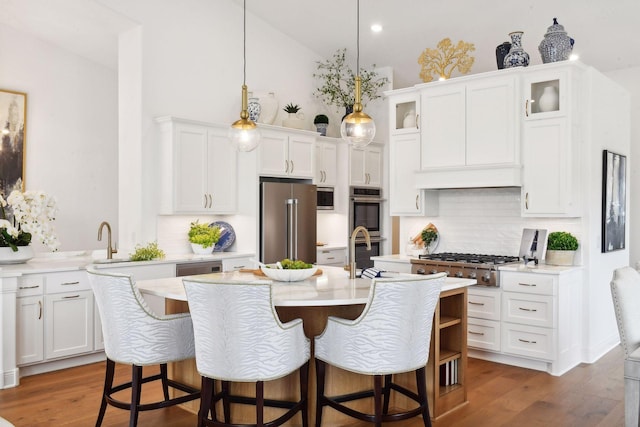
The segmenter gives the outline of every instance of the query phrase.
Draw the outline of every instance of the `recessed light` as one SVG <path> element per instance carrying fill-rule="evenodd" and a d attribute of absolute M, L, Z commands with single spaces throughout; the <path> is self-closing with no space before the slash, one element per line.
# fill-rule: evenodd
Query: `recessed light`
<path fill-rule="evenodd" d="M 375 33 L 377 33 L 381 32 L 383 28 L 381 24 L 372 24 L 371 27 L 371 31 Z"/>

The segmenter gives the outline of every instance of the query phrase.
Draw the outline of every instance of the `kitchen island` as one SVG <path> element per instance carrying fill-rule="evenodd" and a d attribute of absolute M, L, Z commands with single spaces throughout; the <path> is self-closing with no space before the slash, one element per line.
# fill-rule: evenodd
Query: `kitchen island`
<path fill-rule="evenodd" d="M 469 279 L 447 278 L 441 292 L 440 303 L 436 309 L 429 361 L 427 368 L 427 379 L 430 409 L 434 419 L 466 403 L 466 386 L 464 377 L 466 365 L 466 288 L 477 281 Z M 371 280 L 366 278 L 350 279 L 342 268 L 322 266 L 322 274 L 301 282 L 289 283 L 274 282 L 273 299 L 278 315 L 283 322 L 302 317 L 306 336 L 312 339 L 324 330 L 328 315 L 354 319 L 360 315 L 368 299 Z M 155 280 L 144 280 L 136 282 L 141 292 L 166 298 L 166 313 L 188 312 L 188 308 L 181 277 Z M 329 371 L 327 378 L 326 391 L 330 394 L 347 393 L 371 386 L 371 378 L 355 374 L 332 367 L 327 367 Z M 297 372 L 286 377 L 265 384 L 265 395 L 274 398 L 296 398 L 298 391 Z M 173 379 L 199 387 L 200 379 L 195 366 L 195 360 L 173 364 L 171 368 Z M 201 276 L 241 282 L 264 281 L 269 280 L 248 272 L 217 273 Z M 310 420 L 315 419 L 315 367 L 312 359 L 309 381 Z M 342 414 L 328 409 L 323 418 L 328 425 L 343 425 L 351 421 Z M 248 407 L 236 406 L 234 414 L 234 422 L 251 422 L 254 411 Z M 456 382 L 440 380 L 440 370 L 455 364 L 458 374 Z M 415 390 L 415 376 L 411 374 L 401 374 L 395 379 L 407 387 Z M 392 395 L 391 407 L 404 408 L 411 404 L 405 397 Z M 254 392 L 253 384 L 235 384 L 236 390 L 250 395 Z M 366 401 L 355 402 L 354 408 L 366 409 L 371 405 Z M 265 416 L 269 417 L 277 410 L 268 408 Z M 297 425 L 301 425 L 300 415 L 293 419 Z M 195 412 L 198 408 L 192 404 L 186 408 Z"/>

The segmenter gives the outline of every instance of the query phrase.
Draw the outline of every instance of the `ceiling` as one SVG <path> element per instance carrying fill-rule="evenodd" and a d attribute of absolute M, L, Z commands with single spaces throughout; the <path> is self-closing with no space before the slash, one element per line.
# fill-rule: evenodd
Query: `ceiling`
<path fill-rule="evenodd" d="M 448 37 L 455 43 L 460 40 L 473 43 L 475 61 L 470 73 L 496 70 L 495 46 L 509 40 L 508 33 L 515 30 L 524 31 L 523 48 L 531 55 L 531 64 L 542 63 L 537 47 L 555 16 L 575 41 L 574 52 L 579 54 L 581 61 L 603 71 L 640 66 L 640 40 L 635 27 L 640 11 L 639 0 L 549 0 L 509 1 L 499 0 L 471 1 L 453 0 L 440 2 L 419 0 L 362 0 L 360 7 L 360 65 L 392 66 L 394 73 L 394 88 L 420 83 L 418 58 L 426 47 L 434 48 L 441 39 Z M 135 24 L 106 6 L 110 0 L 0 0 L 0 22 L 36 36 L 115 69 L 117 61 L 117 35 Z M 313 2 L 306 0 L 247 0 L 247 10 L 323 57 L 329 58 L 338 49 L 347 47 L 347 54 L 355 69 L 357 13 L 355 0 L 327 0 Z M 368 29 L 373 22 L 383 25 L 382 33 L 374 34 Z M 243 0 L 231 0 L 241 7 Z"/>

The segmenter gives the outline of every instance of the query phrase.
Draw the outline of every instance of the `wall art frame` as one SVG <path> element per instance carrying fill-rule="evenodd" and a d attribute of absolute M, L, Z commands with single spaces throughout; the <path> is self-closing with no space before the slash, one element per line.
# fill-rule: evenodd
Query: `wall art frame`
<path fill-rule="evenodd" d="M 612 152 L 607 150 L 603 150 L 602 209 L 602 253 L 626 249 L 626 177 L 627 165 L 626 156 Z"/>
<path fill-rule="evenodd" d="M 26 150 L 27 94 L 10 90 L 0 89 L 0 134 L 1 138 L 0 155 L 0 194 L 6 198 L 14 189 L 24 190 L 26 159 Z"/>

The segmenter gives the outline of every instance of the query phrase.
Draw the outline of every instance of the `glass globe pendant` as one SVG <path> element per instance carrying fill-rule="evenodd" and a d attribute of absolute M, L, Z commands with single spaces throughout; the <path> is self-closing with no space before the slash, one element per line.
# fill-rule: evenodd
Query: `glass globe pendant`
<path fill-rule="evenodd" d="M 242 97 L 242 104 L 241 108 L 240 119 L 234 122 L 229 130 L 229 138 L 231 143 L 235 146 L 238 151 L 245 152 L 249 152 L 254 150 L 259 145 L 261 136 L 256 124 L 249 119 L 248 108 L 248 92 L 246 84 L 246 0 L 244 0 L 243 5 L 243 74 Z"/>
<path fill-rule="evenodd" d="M 343 139 L 349 143 L 357 147 L 363 147 L 371 143 L 375 136 L 376 130 L 375 124 L 372 118 L 362 111 L 363 107 L 361 100 L 361 82 L 359 62 L 359 21 L 360 1 L 357 1 L 357 74 L 355 80 L 355 101 L 353 107 L 353 112 L 345 117 L 342 122 L 340 131 Z"/>

